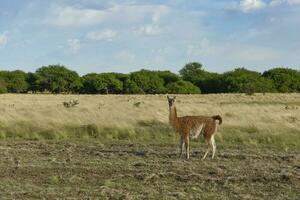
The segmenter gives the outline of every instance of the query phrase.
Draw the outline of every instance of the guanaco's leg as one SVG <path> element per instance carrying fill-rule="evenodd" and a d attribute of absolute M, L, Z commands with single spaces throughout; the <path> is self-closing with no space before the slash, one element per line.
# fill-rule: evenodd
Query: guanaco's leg
<path fill-rule="evenodd" d="M 212 148 L 213 152 L 212 154 L 212 158 L 213 160 L 216 150 L 216 145 L 214 137 L 214 134 L 211 139 L 212 144 Z"/>
<path fill-rule="evenodd" d="M 182 157 L 184 145 L 184 139 L 182 135 L 180 138 L 180 159 Z"/>
<path fill-rule="evenodd" d="M 212 142 L 211 138 L 212 139 L 211 137 L 210 139 L 206 139 L 206 142 L 208 146 L 207 150 L 202 159 L 203 161 L 205 159 L 210 150 L 210 148 L 212 148 L 213 147 Z"/>
<path fill-rule="evenodd" d="M 186 158 L 189 159 L 189 138 L 188 133 L 185 137 L 185 142 L 186 154 Z"/>

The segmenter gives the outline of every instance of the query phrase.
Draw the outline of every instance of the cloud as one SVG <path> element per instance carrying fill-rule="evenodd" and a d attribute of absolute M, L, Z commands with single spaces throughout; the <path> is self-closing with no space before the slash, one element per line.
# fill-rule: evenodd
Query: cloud
<path fill-rule="evenodd" d="M 241 0 L 238 2 L 229 2 L 226 7 L 225 5 L 225 10 L 232 11 L 238 11 L 246 13 L 248 13 L 260 10 L 266 7 L 268 5 L 263 1 L 265 0 Z"/>
<path fill-rule="evenodd" d="M 285 3 L 289 5 L 295 5 L 300 4 L 300 0 L 273 0 L 270 2 L 270 6 L 278 6 L 282 4 L 286 4 Z"/>
<path fill-rule="evenodd" d="M 106 30 L 98 31 L 89 32 L 86 36 L 87 39 L 97 41 L 111 41 L 116 37 L 118 33 L 116 31 L 109 29 L 104 29 Z"/>
<path fill-rule="evenodd" d="M 8 38 L 7 33 L 6 33 L 1 34 L 0 32 L 0 47 L 3 46 L 8 42 Z"/>
<path fill-rule="evenodd" d="M 191 44 L 187 46 L 186 54 L 189 56 L 207 56 L 215 54 L 221 50 L 221 49 L 217 47 L 212 45 L 208 39 L 204 38 L 200 43 L 196 44 Z"/>
<path fill-rule="evenodd" d="M 136 58 L 135 54 L 132 53 L 126 50 L 123 50 L 119 52 L 114 56 L 116 60 L 117 60 L 122 63 L 132 63 Z"/>
<path fill-rule="evenodd" d="M 105 23 L 103 22 L 120 23 L 135 23 L 143 21 L 149 18 L 154 22 L 156 22 L 160 20 L 162 16 L 166 15 L 170 9 L 168 6 L 162 5 L 139 5 L 141 4 L 132 5 L 116 4 L 108 8 L 102 9 L 78 8 L 69 6 L 65 7 L 56 7 L 51 10 L 50 15 L 46 20 L 47 23 L 54 26 L 63 27 L 77 27 L 90 26 Z"/>
<path fill-rule="evenodd" d="M 228 49 L 222 53 L 225 59 L 231 59 L 240 62 L 241 64 L 245 62 L 249 63 L 254 62 L 252 63 L 257 63 L 267 61 L 273 61 L 281 57 L 282 55 L 280 52 L 275 49 L 266 47 L 255 46 L 248 44 L 250 45 L 239 45 L 229 46 L 225 49 Z"/>
<path fill-rule="evenodd" d="M 300 4 L 300 0 L 287 0 L 288 4 L 293 5 Z"/>
<path fill-rule="evenodd" d="M 282 4 L 285 3 L 285 0 L 273 0 L 270 2 L 270 6 L 277 6 Z"/>
<path fill-rule="evenodd" d="M 46 21 L 51 25 L 64 27 L 67 26 L 87 26 L 96 24 L 101 22 L 107 17 L 108 17 L 106 12 L 100 10 L 88 9 L 81 9 L 70 7 L 66 7 L 62 8 L 57 8 L 53 11 L 52 16 Z"/>
<path fill-rule="evenodd" d="M 136 31 L 138 35 L 139 33 L 139 35 L 152 36 L 159 35 L 161 32 L 161 30 L 159 26 L 157 25 L 149 24 L 151 25 L 146 25 L 141 27 Z"/>
<path fill-rule="evenodd" d="M 170 9 L 168 7 L 164 6 L 160 6 L 153 12 L 152 16 L 151 21 L 152 19 L 152 23 L 144 25 L 139 28 L 135 31 L 138 35 L 151 36 L 159 35 L 162 31 L 162 30 L 159 25 L 160 21 L 163 16 L 165 16 L 170 13 Z"/>
<path fill-rule="evenodd" d="M 249 12 L 262 9 L 263 8 L 267 5 L 266 4 L 263 0 L 241 0 L 239 4 L 240 9 L 244 12 Z"/>
<path fill-rule="evenodd" d="M 154 53 L 158 53 L 160 55 L 167 55 L 175 52 L 173 51 L 176 51 L 176 48 L 172 47 L 160 47 L 162 48 L 154 49 L 151 51 Z"/>
<path fill-rule="evenodd" d="M 152 19 L 153 23 L 156 23 L 160 21 L 162 17 L 168 15 L 170 12 L 170 8 L 166 6 L 158 6 L 156 10 L 153 13 Z"/>
<path fill-rule="evenodd" d="M 68 48 L 71 53 L 75 54 L 79 51 L 81 47 L 81 43 L 80 43 L 79 39 L 75 39 L 77 38 L 73 39 L 69 39 L 67 40 L 67 44 Z"/>
<path fill-rule="evenodd" d="M 265 1 L 267 0 L 240 0 L 240 3 L 234 2 L 229 3 L 227 7 L 224 9 L 231 11 L 241 11 L 245 13 L 248 13 L 263 9 L 263 8 L 267 8 L 279 6 L 283 4 L 290 5 L 290 6 L 295 5 L 300 5 L 300 0 L 271 0 L 267 2 Z"/>

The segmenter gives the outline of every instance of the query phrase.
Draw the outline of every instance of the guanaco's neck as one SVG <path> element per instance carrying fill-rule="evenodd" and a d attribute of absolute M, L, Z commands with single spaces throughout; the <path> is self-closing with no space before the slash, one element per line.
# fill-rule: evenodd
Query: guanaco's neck
<path fill-rule="evenodd" d="M 170 108 L 169 106 L 169 122 L 171 126 L 175 127 L 177 122 L 177 113 L 176 108 L 175 106 L 171 106 Z"/>

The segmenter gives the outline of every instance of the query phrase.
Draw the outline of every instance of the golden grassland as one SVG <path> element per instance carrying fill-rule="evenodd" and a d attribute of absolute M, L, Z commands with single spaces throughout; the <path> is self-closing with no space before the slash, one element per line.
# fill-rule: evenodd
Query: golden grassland
<path fill-rule="evenodd" d="M 54 95 L 32 94 L 5 94 L 0 96 L 0 138 L 5 139 L 9 138 L 42 139 L 65 139 L 96 138 L 104 142 L 109 141 L 128 140 L 132 141 L 137 140 L 155 143 L 163 141 L 170 142 L 178 142 L 168 124 L 168 108 L 166 95 Z M 243 143 L 252 145 L 277 143 L 282 146 L 293 146 L 297 147 L 300 140 L 300 94 L 257 94 L 250 96 L 243 94 L 213 94 L 211 95 L 177 95 L 177 105 L 178 116 L 191 115 L 210 115 L 220 114 L 223 118 L 223 123 L 219 130 L 217 140 L 226 143 Z M 78 100 L 79 104 L 73 107 L 67 108 L 62 104 L 71 100 Z"/>

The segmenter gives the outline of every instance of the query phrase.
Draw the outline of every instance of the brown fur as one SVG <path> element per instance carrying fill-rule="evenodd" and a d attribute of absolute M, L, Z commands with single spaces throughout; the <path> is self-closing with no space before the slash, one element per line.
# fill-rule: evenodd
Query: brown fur
<path fill-rule="evenodd" d="M 214 135 L 217 129 L 217 125 L 216 121 L 218 121 L 220 126 L 222 122 L 222 118 L 218 115 L 210 117 L 206 116 L 191 116 L 177 117 L 177 113 L 175 105 L 175 97 L 173 98 L 168 97 L 169 107 L 169 121 L 171 126 L 179 133 L 181 137 L 180 144 L 181 148 L 181 152 L 180 156 L 182 155 L 183 149 L 183 145 L 185 145 L 187 155 L 187 159 L 189 159 L 189 140 L 193 132 L 196 132 L 194 137 L 196 137 L 200 134 L 202 133 L 204 137 L 206 142 L 209 146 L 203 158 L 204 159 L 209 151 L 209 147 L 211 147 L 213 151 L 213 153 L 212 157 L 213 159 L 215 153 L 216 147 L 214 139 Z"/>

